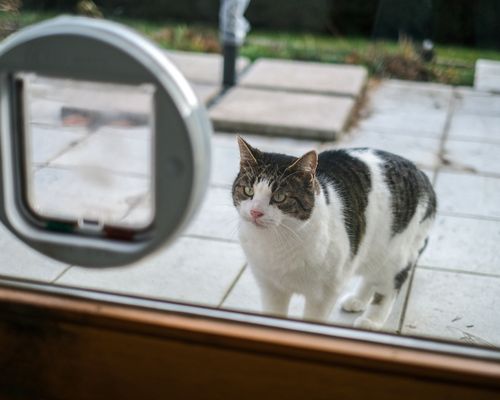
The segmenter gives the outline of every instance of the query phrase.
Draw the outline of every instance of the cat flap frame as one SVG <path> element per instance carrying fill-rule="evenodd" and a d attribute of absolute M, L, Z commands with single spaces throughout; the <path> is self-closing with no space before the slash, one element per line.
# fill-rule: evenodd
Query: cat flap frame
<path fill-rule="evenodd" d="M 63 262 L 93 267 L 122 265 L 137 260 L 175 238 L 189 220 L 199 205 L 208 184 L 210 160 L 210 137 L 212 129 L 204 108 L 183 76 L 154 44 L 133 31 L 118 24 L 81 17 L 61 17 L 26 28 L 5 40 L 0 47 L 0 221 L 20 239 L 37 250 Z M 22 89 L 15 75 L 20 73 L 34 74 L 45 77 L 126 85 L 149 85 L 154 89 L 152 111 L 152 185 L 154 189 L 154 218 L 147 227 L 131 234 L 118 231 L 118 235 L 93 235 L 86 232 L 56 229 L 34 223 L 26 209 L 23 170 L 23 153 L 22 138 L 23 120 L 21 103 Z"/>

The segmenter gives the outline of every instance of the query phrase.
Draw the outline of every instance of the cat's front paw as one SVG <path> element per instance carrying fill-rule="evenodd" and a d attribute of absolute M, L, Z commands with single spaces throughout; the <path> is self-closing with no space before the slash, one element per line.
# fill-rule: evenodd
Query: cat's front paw
<path fill-rule="evenodd" d="M 366 303 L 364 302 L 356 296 L 352 294 L 347 296 L 342 300 L 341 305 L 342 309 L 347 312 L 353 312 L 351 313 L 359 312 L 363 311 L 366 307 Z"/>
<path fill-rule="evenodd" d="M 381 324 L 375 322 L 368 318 L 361 316 L 356 319 L 354 323 L 354 327 L 367 330 L 375 331 L 380 329 L 381 328 Z"/>

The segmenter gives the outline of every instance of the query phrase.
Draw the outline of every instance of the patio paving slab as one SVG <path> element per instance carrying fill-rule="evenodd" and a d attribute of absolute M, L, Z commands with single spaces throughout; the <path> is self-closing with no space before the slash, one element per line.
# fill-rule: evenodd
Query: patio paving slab
<path fill-rule="evenodd" d="M 223 57 L 219 54 L 214 54 L 187 52 L 169 50 L 165 52 L 167 56 L 186 78 L 190 81 L 200 83 L 207 83 L 220 85 L 222 81 L 222 73 Z M 243 57 L 239 57 L 236 64 L 237 73 L 239 73 L 249 64 L 249 60 Z"/>
<path fill-rule="evenodd" d="M 47 126 L 32 125 L 31 132 L 31 156 L 30 161 L 35 164 L 42 164 L 50 162 L 55 157 L 60 155 L 69 148 L 88 136 L 88 133 L 82 129 L 67 129 L 60 127 L 58 128 Z"/>
<path fill-rule="evenodd" d="M 30 202 L 34 210 L 44 216 L 77 219 L 81 217 L 102 220 L 109 222 L 115 222 L 121 220 L 132 206 L 138 202 L 150 189 L 148 180 L 138 177 L 117 174 L 101 170 L 83 170 L 46 167 L 38 170 L 34 174 Z M 141 221 L 147 225 L 150 216 Z"/>
<path fill-rule="evenodd" d="M 219 85 L 193 82 L 190 82 L 193 89 L 199 100 L 204 104 L 206 104 L 213 99 L 218 95 L 221 89 Z"/>
<path fill-rule="evenodd" d="M 241 78 L 240 85 L 247 87 L 299 91 L 303 93 L 316 93 L 349 96 L 356 98 L 360 97 L 367 81 L 367 69 L 361 66 L 283 60 L 268 59 L 262 58 L 252 64 L 248 71 Z"/>
<path fill-rule="evenodd" d="M 425 138 L 429 137 L 438 139 L 442 136 L 446 122 L 447 116 L 447 112 L 443 110 L 417 111 L 396 110 L 392 111 L 384 110 L 370 115 L 369 118 L 359 120 L 356 124 L 356 127 L 363 130 L 375 130 L 382 131 L 386 134 L 420 137 Z"/>
<path fill-rule="evenodd" d="M 449 107 L 452 97 L 452 88 L 448 86 L 437 84 L 407 82 L 395 80 L 385 80 L 368 90 L 366 104 L 361 113 L 362 117 L 356 124 L 361 129 L 369 129 L 382 130 L 386 133 L 424 137 L 431 137 L 438 138 L 442 136 L 446 121 Z"/>
<path fill-rule="evenodd" d="M 298 139 L 282 137 L 274 137 L 251 134 L 240 132 L 238 134 L 252 146 L 257 148 L 262 151 L 280 153 L 296 156 L 300 156 L 313 149 L 318 150 L 322 143 L 322 142 L 312 140 Z M 215 146 L 226 147 L 234 149 L 238 149 L 238 143 L 235 135 L 230 133 L 225 133 L 219 132 L 213 136 L 212 141 Z"/>
<path fill-rule="evenodd" d="M 494 174 L 500 176 L 500 143 L 478 143 L 466 141 L 448 140 L 445 146 L 445 157 L 451 163 L 446 165 L 447 168 L 463 170 L 479 173 Z"/>
<path fill-rule="evenodd" d="M 46 282 L 51 282 L 59 276 L 69 266 L 65 264 L 55 261 L 35 251 L 23 243 L 11 233 L 0 223 L 0 276 L 18 278 Z"/>
<path fill-rule="evenodd" d="M 420 167 L 428 168 L 432 168 L 439 164 L 438 152 L 439 152 L 440 141 L 434 138 L 399 135 L 393 135 L 381 130 L 355 130 L 338 142 L 338 147 L 369 147 L 386 151 L 401 155 L 412 161 Z M 323 147 L 331 146 L 328 144 Z"/>
<path fill-rule="evenodd" d="M 403 334 L 441 338 L 471 344 L 487 346 L 500 346 L 500 315 L 497 311 L 500 306 L 500 278 L 493 278 L 463 273 L 440 271 L 429 269 L 417 268 L 413 282 L 411 295 L 409 300 L 402 331 Z"/>
<path fill-rule="evenodd" d="M 338 138 L 348 123 L 355 101 L 350 98 L 328 96 L 312 94 L 292 93 L 236 87 L 226 93 L 222 100 L 211 108 L 210 115 L 215 129 L 222 131 L 257 132 L 261 134 L 276 135 L 286 135 L 294 137 L 298 137 L 333 140 Z"/>
<path fill-rule="evenodd" d="M 474 87 L 478 90 L 489 91 L 493 92 L 500 93 L 500 62 L 492 60 L 478 59 L 475 64 Z"/>
<path fill-rule="evenodd" d="M 220 239 L 231 241 L 239 241 L 237 236 L 239 219 L 237 212 L 232 202 L 231 187 L 225 188 L 210 188 L 204 200 L 202 205 L 195 218 L 191 223 L 186 232 L 186 235 L 194 235 Z"/>
<path fill-rule="evenodd" d="M 430 234 L 428 245 L 418 264 L 428 267 L 436 267 L 442 269 L 496 275 L 500 276 L 500 253 L 497 248 L 500 241 L 500 221 L 480 220 L 478 219 L 438 215 Z"/>
<path fill-rule="evenodd" d="M 454 114 L 452 118 L 449 133 L 449 139 L 454 140 L 466 140 L 489 143 L 500 143 L 500 115 L 494 116 L 490 116 L 467 114 Z"/>
<path fill-rule="evenodd" d="M 368 94 L 368 108 L 373 112 L 390 111 L 395 112 L 404 110 L 408 113 L 419 113 L 423 111 L 445 111 L 447 110 L 453 94 L 453 88 L 447 85 L 432 83 L 414 82 L 390 79 L 382 81 L 371 89 Z"/>
<path fill-rule="evenodd" d="M 102 129 L 97 133 L 92 135 L 86 140 L 71 148 L 63 154 L 52 161 L 51 165 L 55 166 L 74 167 L 90 167 L 120 173 L 140 175 L 146 177 L 150 176 L 151 163 L 150 158 L 152 151 L 147 129 L 127 129 L 128 135 L 121 134 L 125 130 Z"/>
<path fill-rule="evenodd" d="M 243 254 L 238 244 L 191 238 L 180 238 L 168 248 L 132 265 L 118 268 L 106 269 L 92 269 L 77 267 L 72 267 L 56 281 L 57 284 L 109 291 L 119 293 L 141 295 L 149 298 L 168 299 L 177 301 L 216 306 L 220 303 L 228 290 L 242 269 L 244 264 Z"/>
<path fill-rule="evenodd" d="M 476 91 L 470 88 L 457 88 L 455 95 L 456 99 L 455 104 L 455 114 L 466 114 L 494 116 L 498 117 L 500 108 L 500 95 Z"/>
<path fill-rule="evenodd" d="M 239 151 L 235 146 L 221 146 L 217 144 L 212 144 L 212 159 L 211 184 L 216 185 L 223 185 L 227 187 L 231 187 L 238 173 L 240 160 Z"/>
<path fill-rule="evenodd" d="M 472 174 L 445 172 L 438 172 L 436 187 L 438 202 L 438 208 L 440 212 L 460 214 L 473 216 L 484 217 L 500 218 L 500 203 L 497 196 L 500 192 L 500 178 L 488 177 Z"/>

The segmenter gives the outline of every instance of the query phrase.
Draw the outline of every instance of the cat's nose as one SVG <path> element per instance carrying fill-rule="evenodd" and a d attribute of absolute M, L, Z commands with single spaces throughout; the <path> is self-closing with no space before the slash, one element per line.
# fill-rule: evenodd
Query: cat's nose
<path fill-rule="evenodd" d="M 263 216 L 264 214 L 264 213 L 260 211 L 255 209 L 251 209 L 250 212 L 250 214 L 254 220 L 255 220 Z"/>

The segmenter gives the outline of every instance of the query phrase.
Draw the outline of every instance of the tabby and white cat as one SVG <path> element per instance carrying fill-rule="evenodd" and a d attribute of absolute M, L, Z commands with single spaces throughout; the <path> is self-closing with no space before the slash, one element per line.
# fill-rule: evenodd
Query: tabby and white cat
<path fill-rule="evenodd" d="M 306 297 L 304 318 L 322 321 L 326 320 L 344 285 L 354 274 L 362 277 L 355 291 L 342 299 L 342 308 L 349 312 L 364 312 L 355 320 L 355 326 L 368 329 L 379 329 L 385 323 L 398 293 L 425 246 L 428 232 L 436 214 L 436 196 L 426 175 L 408 160 L 387 152 L 365 148 L 356 148 L 326 151 L 319 154 L 312 150 L 299 158 L 281 154 L 264 152 L 252 147 L 242 139 L 238 138 L 241 159 L 239 173 L 234 182 L 232 190 L 233 202 L 240 215 L 240 241 L 252 271 L 259 285 L 264 312 L 286 316 L 291 296 L 296 293 Z"/>

